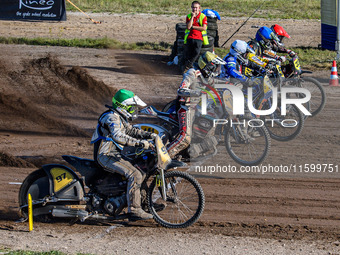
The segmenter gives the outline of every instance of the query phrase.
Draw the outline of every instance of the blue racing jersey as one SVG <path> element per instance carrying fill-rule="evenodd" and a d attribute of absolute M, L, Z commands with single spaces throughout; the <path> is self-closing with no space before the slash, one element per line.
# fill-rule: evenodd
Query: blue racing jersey
<path fill-rule="evenodd" d="M 219 78 L 226 79 L 234 78 L 240 80 L 241 82 L 245 82 L 249 79 L 239 71 L 239 65 L 236 58 L 230 54 L 227 54 L 224 58 L 223 60 L 226 62 L 226 65 L 222 66 L 221 71 Z"/>

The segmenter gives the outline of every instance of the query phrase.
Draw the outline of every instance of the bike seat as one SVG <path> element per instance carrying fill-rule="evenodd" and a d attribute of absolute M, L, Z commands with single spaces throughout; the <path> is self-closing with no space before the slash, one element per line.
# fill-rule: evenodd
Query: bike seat
<path fill-rule="evenodd" d="M 104 171 L 101 166 L 98 165 L 94 160 L 76 157 L 77 156 L 63 155 L 62 158 L 67 162 L 73 166 L 81 175 L 85 177 L 85 182 L 87 186 L 89 186 L 91 182 L 91 180 L 101 172 Z"/>

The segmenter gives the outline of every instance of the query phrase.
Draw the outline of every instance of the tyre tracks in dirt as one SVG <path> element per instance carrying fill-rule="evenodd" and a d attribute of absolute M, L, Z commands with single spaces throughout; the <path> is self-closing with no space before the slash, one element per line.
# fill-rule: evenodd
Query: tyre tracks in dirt
<path fill-rule="evenodd" d="M 16 87 L 23 95 L 31 93 L 34 98 L 30 103 L 38 109 L 44 109 L 63 123 L 75 125 L 79 130 L 87 130 L 88 138 L 73 134 L 56 133 L 56 129 L 46 127 L 37 122 L 30 121 L 29 116 L 20 116 L 19 112 L 13 114 L 12 109 L 1 107 L 0 144 L 0 151 L 22 158 L 35 159 L 34 164 L 45 163 L 49 160 L 61 163 L 60 156 L 64 154 L 71 154 L 81 157 L 91 157 L 92 148 L 89 143 L 90 135 L 96 125 L 96 117 L 105 109 L 102 104 L 109 103 L 112 95 L 108 95 L 104 98 L 93 98 L 91 88 L 87 91 L 78 87 L 79 83 L 68 80 L 74 94 L 74 105 L 65 105 L 63 94 L 55 84 L 66 82 L 57 75 L 56 70 L 62 70 L 63 75 L 73 68 L 86 77 L 81 83 L 97 80 L 96 89 L 102 84 L 112 89 L 129 88 L 137 92 L 139 96 L 150 104 L 161 106 L 167 103 L 168 96 L 174 95 L 181 78 L 173 69 L 168 69 L 166 62 L 162 57 L 157 57 L 158 52 L 136 52 L 132 56 L 129 52 L 81 49 L 65 49 L 61 47 L 19 46 L 21 47 L 0 45 L 2 62 L 6 62 L 6 54 L 12 54 L 9 63 L 18 70 L 9 69 L 10 76 L 5 72 L 0 75 L 1 81 L 6 81 L 1 88 L 0 93 L 12 90 Z M 265 174 L 253 173 L 236 175 L 223 173 L 194 173 L 203 187 L 206 197 L 206 205 L 204 213 L 199 222 L 189 229 L 177 231 L 182 236 L 208 233 L 213 235 L 269 238 L 291 240 L 321 240 L 325 242 L 334 242 L 340 238 L 340 208 L 339 174 L 308 173 L 286 174 Z M 317 163 L 340 164 L 339 155 L 340 145 L 338 99 L 340 95 L 338 88 L 325 86 L 326 92 L 330 96 L 323 112 L 314 118 L 308 118 L 301 134 L 295 140 L 285 143 L 273 142 L 269 156 L 262 165 L 299 165 Z M 19 186 L 8 184 L 12 182 L 21 182 L 34 168 L 2 167 L 0 169 L 1 174 L 0 185 L 0 230 L 8 231 L 6 235 L 20 232 L 24 227 L 14 222 L 17 218 L 17 197 Z M 92 232 L 102 224 L 84 223 L 70 227 L 62 223 L 57 222 L 53 224 L 38 223 L 37 227 L 47 235 L 52 228 L 68 235 L 74 232 Z M 137 231 L 146 235 L 151 231 L 172 235 L 173 231 L 159 228 L 151 221 L 115 230 L 114 233 L 128 236 Z M 45 59 L 48 53 L 57 55 L 60 67 L 51 69 L 51 62 L 31 69 L 21 63 L 42 63 L 36 59 Z M 224 147 L 220 145 L 220 150 L 214 163 L 237 165 L 228 156 Z M 146 56 L 151 56 L 152 61 L 147 61 L 142 71 L 134 69 L 133 58 L 140 64 Z M 49 92 L 57 99 L 50 108 L 44 90 L 55 88 Z M 51 78 L 37 79 L 39 69 L 45 69 Z M 86 104 L 81 95 L 92 97 L 91 104 Z M 36 80 L 36 90 L 32 91 L 32 83 L 25 80 Z M 153 64 L 158 66 L 157 75 L 153 75 Z M 122 56 L 130 56 L 130 61 L 121 61 Z M 15 77 L 14 88 L 9 82 Z M 326 72 L 323 77 L 329 77 Z M 87 108 L 82 108 L 85 103 Z M 158 73 L 163 72 L 163 76 Z"/>

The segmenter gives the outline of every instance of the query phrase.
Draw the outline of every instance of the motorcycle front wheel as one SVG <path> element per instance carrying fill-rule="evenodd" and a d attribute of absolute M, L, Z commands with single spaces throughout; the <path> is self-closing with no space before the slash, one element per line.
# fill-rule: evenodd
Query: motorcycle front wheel
<path fill-rule="evenodd" d="M 309 102 L 309 110 L 312 118 L 322 111 L 325 105 L 326 101 L 326 94 L 323 87 L 322 86 L 319 81 L 311 77 L 300 77 L 299 79 L 295 80 L 289 84 L 296 86 L 304 88 L 308 90 L 311 94 L 311 98 Z"/>
<path fill-rule="evenodd" d="M 303 114 L 296 105 L 286 105 L 286 115 L 281 115 L 281 108 L 277 107 L 275 111 L 265 122 L 267 128 L 270 134 L 271 138 L 272 138 L 278 141 L 289 141 L 297 137 L 301 132 L 303 128 L 305 119 Z"/>
<path fill-rule="evenodd" d="M 168 228 L 185 228 L 190 226 L 198 220 L 203 212 L 205 203 L 205 199 L 203 189 L 195 178 L 187 173 L 178 171 L 169 171 L 164 174 L 165 180 L 166 193 L 167 197 L 165 202 L 161 195 L 161 187 L 156 185 L 156 178 L 154 179 L 149 188 L 148 193 L 148 205 L 150 213 L 154 216 L 155 221 L 161 225 Z"/>
<path fill-rule="evenodd" d="M 244 116 L 238 119 L 238 122 L 245 123 L 241 125 L 237 124 L 230 126 L 229 125 L 225 127 L 224 132 L 225 143 L 226 149 L 231 158 L 236 162 L 241 165 L 248 166 L 257 165 L 264 161 L 268 155 L 270 149 L 271 143 L 270 136 L 267 129 L 261 121 L 256 119 L 251 119 Z"/>

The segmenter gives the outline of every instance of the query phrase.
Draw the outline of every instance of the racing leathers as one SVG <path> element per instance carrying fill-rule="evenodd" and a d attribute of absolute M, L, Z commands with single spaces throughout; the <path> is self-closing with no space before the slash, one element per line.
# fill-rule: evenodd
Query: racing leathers
<path fill-rule="evenodd" d="M 229 53 L 223 59 L 226 63 L 226 65 L 222 66 L 221 73 L 219 77 L 220 79 L 224 79 L 228 80 L 228 79 L 232 82 L 240 81 L 243 84 L 251 84 L 252 81 L 251 74 L 246 71 L 246 68 L 249 68 L 249 70 L 256 70 L 261 73 L 265 73 L 266 60 L 260 58 L 254 55 L 255 54 L 248 53 L 246 59 L 242 62 L 236 57 L 235 57 Z"/>
<path fill-rule="evenodd" d="M 92 138 L 91 143 L 94 143 L 94 160 L 107 171 L 114 173 L 118 173 L 124 176 L 128 180 L 127 187 L 127 200 L 129 212 L 139 210 L 141 210 L 141 200 L 140 189 L 143 179 L 143 174 L 126 159 L 122 153 L 125 146 L 140 146 L 147 149 L 150 145 L 148 141 L 142 139 L 154 138 L 154 134 L 139 129 L 132 126 L 123 116 L 113 109 L 110 109 L 102 114 L 99 118 L 97 127 Z"/>
<path fill-rule="evenodd" d="M 199 70 L 194 69 L 196 68 L 191 68 L 184 74 L 183 79 L 180 86 L 177 91 L 177 105 L 176 109 L 178 117 L 179 125 L 179 132 L 175 139 L 167 146 L 168 152 L 171 158 L 173 158 L 179 153 L 185 149 L 190 145 L 192 136 L 192 128 L 193 120 L 195 113 L 195 108 L 199 101 L 199 96 L 201 95 L 201 91 L 199 89 L 202 85 L 213 82 L 213 79 L 205 79 Z"/>
<path fill-rule="evenodd" d="M 286 53 L 292 58 L 297 54 L 293 51 L 286 48 L 285 48 L 283 44 L 271 43 L 269 45 L 267 49 L 264 48 L 254 39 L 250 41 L 249 40 L 248 45 L 252 48 L 253 48 L 256 53 L 256 55 L 261 57 L 265 59 L 274 59 L 285 63 L 286 57 L 277 55 L 277 53 Z"/>

